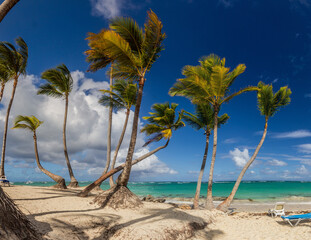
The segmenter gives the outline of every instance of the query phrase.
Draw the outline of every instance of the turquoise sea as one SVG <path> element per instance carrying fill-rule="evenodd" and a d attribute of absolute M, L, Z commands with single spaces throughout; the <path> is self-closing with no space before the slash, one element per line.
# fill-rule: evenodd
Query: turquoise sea
<path fill-rule="evenodd" d="M 256 181 L 251 181 L 249 182 L 242 182 L 236 195 L 236 199 L 247 199 L 257 201 L 267 201 L 284 200 L 301 201 L 311 199 L 311 182 L 303 182 L 293 181 L 289 182 L 285 181 L 281 182 L 273 181 L 260 182 Z M 196 182 L 130 182 L 128 186 L 130 190 L 139 196 L 145 196 L 150 194 L 156 197 L 173 198 L 192 198 L 194 195 L 196 187 Z M 234 182 L 216 182 L 213 186 L 213 197 L 226 197 L 231 192 Z M 51 186 L 55 184 L 52 182 L 15 182 L 14 185 L 46 186 Z M 206 197 L 207 183 L 202 183 L 201 198 Z M 109 183 L 104 182 L 101 187 L 105 190 L 109 188 Z M 92 182 L 79 182 L 80 186 L 86 186 Z"/>

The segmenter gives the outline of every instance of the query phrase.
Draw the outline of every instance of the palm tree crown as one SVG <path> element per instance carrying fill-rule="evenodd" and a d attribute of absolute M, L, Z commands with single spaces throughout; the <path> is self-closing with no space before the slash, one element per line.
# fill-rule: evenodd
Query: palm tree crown
<path fill-rule="evenodd" d="M 72 89 L 73 85 L 73 80 L 69 70 L 68 69 L 63 63 L 55 68 L 47 70 L 46 71 L 42 73 L 41 78 L 46 80 L 49 82 L 39 87 L 37 94 L 42 94 L 50 96 L 57 98 L 68 96 Z"/>
<path fill-rule="evenodd" d="M 290 100 L 291 91 L 287 86 L 281 87 L 274 95 L 272 85 L 267 85 L 262 82 L 259 82 L 258 87 L 259 88 L 257 96 L 258 102 L 258 107 L 262 115 L 263 115 L 267 118 L 272 117 L 280 108 L 289 104 L 291 99 Z"/>
<path fill-rule="evenodd" d="M 172 137 L 172 132 L 186 125 L 184 123 L 182 120 L 182 113 L 178 113 L 178 116 L 176 120 L 176 113 L 175 109 L 179 105 L 174 103 L 170 104 L 168 102 L 161 104 L 154 104 L 152 107 L 153 112 L 148 113 L 152 116 L 144 117 L 142 118 L 146 120 L 150 123 L 144 126 L 141 130 L 141 132 L 145 132 L 148 135 L 153 135 L 149 141 L 143 146 L 145 146 L 154 141 L 160 141 L 162 138 L 169 139 Z"/>
<path fill-rule="evenodd" d="M 17 78 L 22 74 L 26 74 L 26 69 L 28 57 L 28 49 L 27 45 L 24 40 L 20 37 L 19 37 L 15 40 L 18 47 L 19 48 L 15 48 L 14 45 L 8 42 L 0 42 L 0 72 L 1 72 L 5 71 L 7 76 L 9 79 L 13 78 Z"/>
<path fill-rule="evenodd" d="M 204 129 L 205 134 L 209 134 L 210 132 L 214 127 L 214 116 L 215 112 L 213 110 L 212 106 L 209 104 L 199 104 L 195 105 L 195 112 L 194 114 L 184 111 L 183 116 L 183 120 L 196 130 Z M 219 126 L 224 124 L 228 121 L 229 117 L 227 114 L 223 114 L 222 116 L 218 117 L 218 128 Z"/>
<path fill-rule="evenodd" d="M 162 31 L 162 24 L 155 13 L 151 9 L 148 13 L 148 17 L 143 31 L 132 18 L 127 18 L 119 17 L 112 19 L 109 25 L 109 29 L 103 29 L 99 34 L 89 33 L 88 37 L 90 49 L 85 52 L 87 56 L 87 60 L 90 64 L 89 71 L 96 71 L 105 67 L 113 61 L 113 75 L 119 79 L 129 79 L 138 80 L 142 77 L 144 77 L 158 57 L 163 48 L 162 43 L 166 35 L 160 31 Z"/>
<path fill-rule="evenodd" d="M 15 119 L 13 129 L 24 129 L 28 130 L 32 132 L 35 132 L 38 127 L 43 123 L 43 121 L 39 121 L 35 116 L 26 116 L 18 115 Z"/>
<path fill-rule="evenodd" d="M 99 103 L 103 105 L 104 106 L 109 107 L 111 103 L 112 107 L 113 106 L 114 110 L 119 110 L 124 108 L 129 109 L 134 105 L 135 105 L 137 97 L 137 84 L 130 83 L 127 81 L 121 79 L 117 81 L 116 81 L 114 85 L 112 85 L 112 91 L 108 90 L 100 90 L 104 95 L 100 98 Z"/>

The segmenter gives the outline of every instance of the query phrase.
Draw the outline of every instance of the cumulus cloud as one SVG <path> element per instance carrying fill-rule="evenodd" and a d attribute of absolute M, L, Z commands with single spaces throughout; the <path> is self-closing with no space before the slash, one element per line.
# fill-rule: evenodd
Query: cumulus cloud
<path fill-rule="evenodd" d="M 45 122 L 37 129 L 38 145 L 40 160 L 60 165 L 65 166 L 62 137 L 62 127 L 65 107 L 63 99 L 58 99 L 36 94 L 40 82 L 39 78 L 33 75 L 29 75 L 19 80 L 13 105 L 9 121 L 9 127 L 6 153 L 8 162 L 12 165 L 22 162 L 28 164 L 33 162 L 35 158 L 34 154 L 32 134 L 27 131 L 19 129 L 11 129 L 14 117 L 18 115 L 34 115 L 40 120 Z M 93 175 L 95 169 L 99 172 L 105 166 L 106 158 L 106 142 L 108 118 L 108 109 L 97 103 L 101 93 L 97 90 L 102 89 L 107 89 L 110 85 L 106 82 L 97 82 L 92 79 L 86 77 L 84 72 L 76 71 L 71 73 L 74 80 L 73 89 L 69 98 L 69 104 L 67 128 L 67 145 L 69 154 L 74 171 L 85 174 Z M 153 155 L 134 168 L 133 171 L 146 172 L 158 174 L 177 174 L 154 155 Z M 121 111 L 113 114 L 112 139 L 112 150 L 114 150 L 118 142 L 122 129 L 125 118 L 125 112 Z M 129 123 L 120 152 L 119 163 L 124 162 L 130 140 L 133 112 L 131 112 Z M 7 107 L 12 89 L 12 83 L 8 83 L 5 92 L 2 102 L 4 106 L 0 108 L 0 125 L 3 126 Z M 136 156 L 140 154 L 144 154 L 149 151 L 149 147 L 143 148 L 144 140 L 144 134 L 138 133 L 136 148 Z M 17 165 L 21 167 L 27 167 L 28 166 Z M 0 133 L 3 134 L 3 127 Z"/>
<path fill-rule="evenodd" d="M 274 166 L 285 166 L 288 164 L 286 162 L 275 159 L 271 160 L 269 160 L 268 163 L 269 165 Z"/>
<path fill-rule="evenodd" d="M 311 144 L 299 144 L 301 145 L 297 145 L 299 151 L 305 153 L 311 153 Z"/>
<path fill-rule="evenodd" d="M 96 16 L 102 16 L 108 19 L 115 17 L 120 15 L 121 13 L 122 7 L 123 9 L 124 0 L 91 0 L 92 10 L 92 14 Z"/>
<path fill-rule="evenodd" d="M 311 137 L 311 131 L 307 130 L 296 130 L 296 131 L 280 133 L 275 133 L 271 136 L 274 138 L 298 138 Z"/>
<path fill-rule="evenodd" d="M 301 175 L 305 175 L 309 174 L 309 172 L 307 168 L 303 165 L 301 165 L 298 169 L 297 167 L 296 174 Z"/>
<path fill-rule="evenodd" d="M 241 151 L 237 148 L 233 149 L 235 150 L 229 152 L 229 153 L 232 158 L 232 159 L 238 167 L 243 167 L 250 158 L 248 149 L 243 149 L 245 150 Z"/>

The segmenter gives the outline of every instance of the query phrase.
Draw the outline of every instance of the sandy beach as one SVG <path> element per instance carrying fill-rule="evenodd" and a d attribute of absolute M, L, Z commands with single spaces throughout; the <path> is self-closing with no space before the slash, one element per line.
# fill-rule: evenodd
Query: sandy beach
<path fill-rule="evenodd" d="M 235 203 L 232 207 L 236 209 L 233 214 L 227 215 L 217 211 L 195 210 L 184 210 L 165 203 L 156 203 L 144 202 L 144 207 L 137 210 L 123 210 L 103 209 L 91 203 L 96 193 L 86 198 L 82 198 L 75 196 L 79 189 L 58 190 L 46 187 L 21 186 L 5 187 L 5 192 L 12 198 L 19 207 L 38 228 L 44 235 L 46 239 L 120 239 L 245 239 L 310 239 L 311 233 L 311 221 L 302 222 L 296 227 L 292 227 L 280 218 L 272 218 L 263 213 L 271 206 L 269 204 Z M 307 204 L 289 204 L 286 210 L 297 212 L 310 209 L 311 205 Z"/>

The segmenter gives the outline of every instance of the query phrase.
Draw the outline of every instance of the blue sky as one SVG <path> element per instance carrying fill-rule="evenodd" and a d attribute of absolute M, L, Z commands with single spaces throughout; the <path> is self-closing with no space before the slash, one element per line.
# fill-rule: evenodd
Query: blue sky
<path fill-rule="evenodd" d="M 26 77 L 19 82 L 18 95 L 14 102 L 12 116 L 19 114 L 34 114 L 46 123 L 39 130 L 39 152 L 44 166 L 68 179 L 62 150 L 61 127 L 63 115 L 63 103 L 59 100 L 54 100 L 34 95 L 41 82 L 40 75 L 43 71 L 64 62 L 72 70 L 76 84 L 71 101 L 68 131 L 68 147 L 78 180 L 93 180 L 100 172 L 105 165 L 106 117 L 108 112 L 96 103 L 99 96 L 97 89 L 107 88 L 105 69 L 94 73 L 86 73 L 87 65 L 83 52 L 88 49 L 86 38 L 88 32 L 97 32 L 108 26 L 108 18 L 116 16 L 131 16 L 142 26 L 145 20 L 147 10 L 152 9 L 162 21 L 167 38 L 164 43 L 165 49 L 148 74 L 144 92 L 141 116 L 147 115 L 152 104 L 167 101 L 179 103 L 179 107 L 192 112 L 193 107 L 188 100 L 178 97 L 171 98 L 168 94 L 168 90 L 181 75 L 181 68 L 186 65 L 196 65 L 200 57 L 214 53 L 227 59 L 227 65 L 233 68 L 240 63 L 244 63 L 248 69 L 235 81 L 233 91 L 249 85 L 255 85 L 260 81 L 273 84 L 275 90 L 287 84 L 292 90 L 292 103 L 276 114 L 269 122 L 268 135 L 254 165 L 249 170 L 245 178 L 251 180 L 310 180 L 311 166 L 311 133 L 310 124 L 311 82 L 311 0 L 280 0 L 276 1 L 264 0 L 220 0 L 216 1 L 182 0 L 166 1 L 144 0 L 103 0 L 49 1 L 21 0 L 0 24 L 1 41 L 12 41 L 18 36 L 22 36 L 29 46 L 29 60 Z M 252 154 L 260 139 L 264 124 L 264 120 L 257 109 L 255 93 L 247 93 L 237 97 L 223 107 L 221 112 L 230 114 L 230 121 L 219 130 L 219 142 L 215 170 L 215 180 L 234 180 L 245 162 Z M 205 138 L 202 132 L 196 132 L 188 126 L 175 133 L 169 146 L 134 170 L 131 179 L 139 181 L 171 180 L 196 181 L 204 150 Z M 14 181 L 26 179 L 36 181 L 49 179 L 35 168 L 32 140 L 30 133 L 10 129 L 7 156 L 6 174 Z M 114 143 L 117 140 L 125 113 L 115 114 Z M 145 138 L 140 133 L 137 148 L 137 152 L 145 152 L 161 144 L 154 144 L 146 149 L 141 147 Z M 6 90 L 0 119 L 2 123 L 10 92 L 10 85 Z M 129 132 L 119 161 L 124 157 L 129 137 Z"/>

